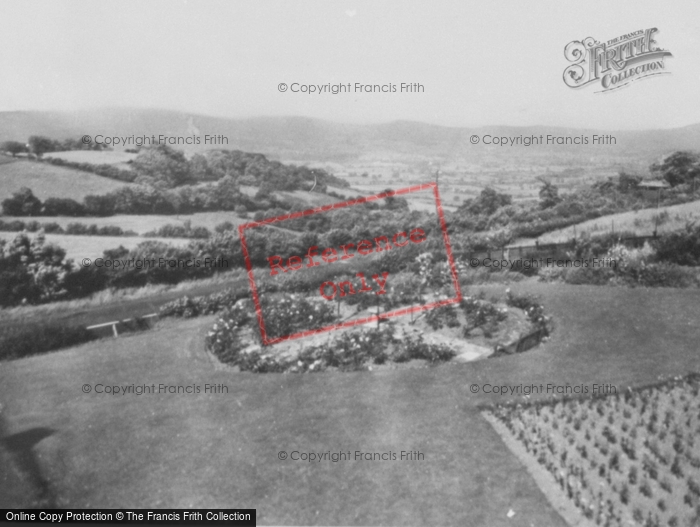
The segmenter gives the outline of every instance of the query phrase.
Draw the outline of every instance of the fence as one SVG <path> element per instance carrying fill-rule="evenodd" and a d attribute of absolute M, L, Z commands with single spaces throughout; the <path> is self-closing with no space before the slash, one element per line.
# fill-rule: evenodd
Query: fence
<path fill-rule="evenodd" d="M 89 326 L 86 329 L 92 332 L 99 337 L 103 337 L 112 336 L 117 337 L 123 333 L 140 331 L 152 328 L 158 318 L 158 314 L 154 313 L 145 316 L 115 321 Z"/>
<path fill-rule="evenodd" d="M 566 242 L 556 243 L 502 247 L 504 248 L 459 255 L 471 258 L 475 258 L 482 261 L 487 258 L 494 260 L 516 260 L 522 258 L 542 258 L 563 256 L 569 251 L 573 251 L 576 247 L 576 240 L 571 240 Z M 651 235 L 649 236 L 640 236 L 619 238 L 619 242 L 629 247 L 635 248 L 643 246 L 646 242 L 651 241 L 658 237 Z"/>

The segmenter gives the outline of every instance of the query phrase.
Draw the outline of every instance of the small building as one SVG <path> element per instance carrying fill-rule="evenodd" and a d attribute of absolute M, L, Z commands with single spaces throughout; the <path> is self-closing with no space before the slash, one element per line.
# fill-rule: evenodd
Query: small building
<path fill-rule="evenodd" d="M 670 186 L 666 181 L 662 180 L 643 180 L 638 184 L 637 188 L 642 191 L 643 196 L 648 199 L 654 199 L 659 197 L 661 192 L 662 192 L 666 189 L 670 188 Z"/>

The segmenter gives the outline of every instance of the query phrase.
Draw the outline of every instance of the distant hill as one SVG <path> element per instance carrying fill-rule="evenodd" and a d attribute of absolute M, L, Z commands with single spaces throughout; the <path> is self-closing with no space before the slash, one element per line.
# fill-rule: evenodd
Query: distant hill
<path fill-rule="evenodd" d="M 352 161 L 363 159 L 438 159 L 458 159 L 480 163 L 495 156 L 498 160 L 520 160 L 544 156 L 606 159 L 606 164 L 624 163 L 630 159 L 645 165 L 674 150 L 700 148 L 700 124 L 680 128 L 636 131 L 592 130 L 536 126 L 524 127 L 499 126 L 472 128 L 446 127 L 408 121 L 371 125 L 343 124 L 301 117 L 266 117 L 246 119 L 220 118 L 163 110 L 119 109 L 104 109 L 69 113 L 49 112 L 0 112 L 0 141 L 12 139 L 24 140 L 30 135 L 39 134 L 58 139 L 88 135 L 122 136 L 141 135 L 198 136 L 203 144 L 179 146 L 185 151 L 198 151 L 214 148 L 238 149 L 250 152 L 258 152 L 281 160 Z M 471 135 L 514 136 L 547 135 L 572 136 L 613 134 L 617 139 L 617 146 L 551 145 L 500 147 L 469 143 Z M 229 145 L 205 145 L 202 138 L 206 135 L 226 135 Z"/>

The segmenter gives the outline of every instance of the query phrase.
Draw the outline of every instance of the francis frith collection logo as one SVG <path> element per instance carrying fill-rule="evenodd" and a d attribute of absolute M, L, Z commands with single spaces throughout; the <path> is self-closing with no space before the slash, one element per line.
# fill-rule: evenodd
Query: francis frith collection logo
<path fill-rule="evenodd" d="M 673 57 L 669 51 L 659 48 L 654 38 L 657 27 L 644 30 L 638 30 L 604 42 L 597 41 L 592 36 L 580 41 L 573 41 L 566 45 L 564 52 L 566 59 L 572 63 L 565 69 L 563 77 L 565 84 L 571 88 L 579 88 L 599 82 L 602 88 L 599 92 L 605 92 L 620 89 L 637 80 L 670 73 L 666 70 L 665 57 Z"/>

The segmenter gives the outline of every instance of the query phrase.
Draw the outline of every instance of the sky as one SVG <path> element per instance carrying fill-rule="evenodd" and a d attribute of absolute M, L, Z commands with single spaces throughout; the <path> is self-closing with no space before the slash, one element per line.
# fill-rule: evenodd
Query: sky
<path fill-rule="evenodd" d="M 304 116 L 340 122 L 369 123 L 409 120 L 449 126 L 536 125 L 605 129 L 641 129 L 678 127 L 700 122 L 700 2 L 696 0 L 572 1 L 568 0 L 432 1 L 185 1 L 142 1 L 3 0 L 0 26 L 0 111 L 31 110 L 74 110 L 107 107 L 161 108 L 223 117 Z M 638 30 L 656 27 L 658 45 L 674 54 L 665 63 L 671 74 L 643 80 L 611 93 L 595 93 L 599 88 L 570 89 L 561 78 L 568 64 L 563 51 L 567 43 L 589 37 L 604 41 Z M 394 84 L 398 88 L 402 82 L 422 84 L 423 93 L 291 93 L 291 85 L 352 84 Z M 287 83 L 287 92 L 278 91 L 279 83 Z"/>

